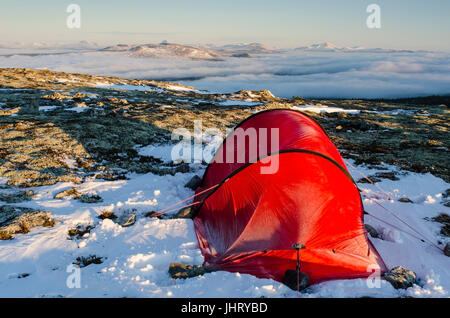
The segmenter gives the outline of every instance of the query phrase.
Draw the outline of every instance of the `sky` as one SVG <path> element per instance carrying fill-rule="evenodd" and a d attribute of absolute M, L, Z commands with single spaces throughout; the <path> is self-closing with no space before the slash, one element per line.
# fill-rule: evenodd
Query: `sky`
<path fill-rule="evenodd" d="M 91 41 L 103 45 L 122 43 L 132 44 L 155 43 L 165 40 L 172 42 L 187 44 L 218 44 L 249 42 L 259 42 L 276 47 L 295 47 L 328 41 L 341 46 L 353 46 L 450 51 L 449 33 L 450 29 L 450 0 L 432 0 L 428 1 L 406 0 L 343 0 L 339 1 L 327 0 L 306 1 L 300 0 L 229 0 L 225 1 L 207 0 L 188 1 L 184 0 L 159 1 L 149 0 L 90 0 L 70 0 L 12 1 L 0 0 L 0 42 L 23 42 L 72 43 L 82 41 Z M 73 2 L 81 7 L 81 29 L 68 29 L 65 21 L 70 14 L 66 12 L 67 6 Z M 366 11 L 367 5 L 374 3 L 381 7 L 381 29 L 369 29 L 366 25 L 366 20 L 369 15 Z"/>

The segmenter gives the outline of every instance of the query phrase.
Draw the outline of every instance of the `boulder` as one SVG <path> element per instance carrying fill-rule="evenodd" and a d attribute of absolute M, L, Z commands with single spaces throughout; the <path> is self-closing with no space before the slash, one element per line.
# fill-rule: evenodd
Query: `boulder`
<path fill-rule="evenodd" d="M 397 201 L 404 203 L 413 203 L 413 201 L 406 197 L 403 197 L 401 198 Z"/>
<path fill-rule="evenodd" d="M 195 175 L 195 176 L 191 178 L 189 182 L 184 186 L 188 188 L 189 188 L 195 191 L 201 184 L 202 183 L 202 179 L 197 175 Z"/>
<path fill-rule="evenodd" d="M 192 208 L 194 207 L 187 207 L 178 211 L 178 212 L 174 217 L 174 218 L 189 219 L 193 219 L 195 215 L 195 210 Z"/>
<path fill-rule="evenodd" d="M 444 249 L 444 254 L 449 257 L 450 257 L 450 243 L 447 243 Z"/>
<path fill-rule="evenodd" d="M 399 266 L 392 269 L 384 274 L 384 278 L 396 289 L 406 289 L 413 286 L 417 281 L 417 277 L 416 273 L 401 266 Z"/>
<path fill-rule="evenodd" d="M 38 211 L 28 208 L 17 207 L 6 205 L 0 207 L 0 233 L 3 233 L 3 235 L 9 235 L 17 233 L 28 233 L 30 228 L 40 226 L 53 226 L 54 224 L 51 219 L 51 212 Z"/>
<path fill-rule="evenodd" d="M 375 228 L 368 224 L 365 224 L 365 228 L 368 233 L 369 233 L 372 238 L 379 238 L 379 234 Z"/>
<path fill-rule="evenodd" d="M 298 290 L 300 291 L 308 287 L 309 283 L 309 276 L 303 272 L 299 272 L 298 275 L 296 270 L 287 270 L 283 278 L 283 284 L 284 284 L 293 290 Z M 297 286 L 297 282 L 299 282 L 299 286 Z"/>

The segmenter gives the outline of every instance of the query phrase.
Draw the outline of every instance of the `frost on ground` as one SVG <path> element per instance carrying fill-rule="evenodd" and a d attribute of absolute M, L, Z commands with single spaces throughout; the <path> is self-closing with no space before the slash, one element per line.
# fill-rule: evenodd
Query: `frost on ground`
<path fill-rule="evenodd" d="M 43 187 L 29 188 L 36 193 L 32 200 L 16 205 L 51 211 L 57 223 L 53 228 L 33 228 L 29 234 L 18 234 L 13 241 L 1 241 L 0 258 L 0 297 L 297 297 L 296 293 L 280 283 L 243 274 L 216 272 L 185 280 L 173 280 L 167 271 L 171 262 L 177 262 L 201 265 L 203 258 L 198 248 L 192 221 L 188 219 L 158 219 L 145 217 L 146 212 L 162 209 L 194 193 L 183 185 L 192 177 L 192 173 L 179 173 L 174 176 L 159 176 L 149 173 L 144 175 L 130 174 L 129 180 L 106 181 L 92 179 L 78 186 L 67 182 Z M 389 267 L 402 265 L 416 272 L 420 280 L 419 284 L 405 290 L 396 290 L 387 282 L 382 280 L 379 288 L 370 288 L 364 279 L 330 281 L 309 287 L 300 297 L 400 297 L 404 296 L 423 297 L 448 297 L 450 288 L 449 260 L 441 251 L 367 215 L 366 223 L 373 225 L 382 236 L 378 239 L 371 239 Z M 377 200 L 434 242 L 440 241 L 442 248 L 448 239 L 440 235 L 440 224 L 423 218 L 449 211 L 441 204 L 442 194 L 449 186 L 444 181 L 429 174 L 403 173 L 397 170 L 401 175 L 398 181 L 384 180 L 376 185 L 361 184 L 366 211 L 406 231 L 411 231 L 367 197 L 364 193 L 380 193 L 379 186 L 389 194 L 390 200 L 380 195 Z M 103 197 L 103 203 L 87 204 L 68 198 L 54 199 L 55 194 L 74 186 L 82 193 L 94 193 Z M 94 255 L 102 259 L 100 264 L 91 264 L 80 269 L 80 288 L 69 288 L 73 274 L 71 265 L 78 257 L 88 257 Z M 108 210 L 118 216 L 131 211 L 137 215 L 137 221 L 133 226 L 123 227 L 109 219 L 98 219 L 99 214 Z M 69 239 L 68 232 L 72 227 L 89 225 L 93 228 L 80 238 Z M 379 171 L 358 166 L 359 170 L 368 176 Z M 414 203 L 402 203 L 397 200 L 406 196 Z M 355 179 L 360 178 L 359 172 L 349 167 Z M 387 165 L 387 169 L 396 169 Z"/>

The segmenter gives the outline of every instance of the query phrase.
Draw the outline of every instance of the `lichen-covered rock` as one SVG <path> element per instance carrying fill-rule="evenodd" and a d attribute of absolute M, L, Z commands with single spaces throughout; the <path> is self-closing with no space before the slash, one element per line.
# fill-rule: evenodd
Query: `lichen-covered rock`
<path fill-rule="evenodd" d="M 189 265 L 178 263 L 171 263 L 169 267 L 169 273 L 173 279 L 183 279 L 190 278 L 203 275 L 206 273 L 209 273 L 217 270 L 209 268 L 208 268 L 198 265 Z"/>
<path fill-rule="evenodd" d="M 191 219 L 194 217 L 195 213 L 195 209 L 192 207 L 187 207 L 179 210 L 178 213 L 173 217 L 176 218 L 187 219 Z"/>
<path fill-rule="evenodd" d="M 58 193 L 54 196 L 54 199 L 62 199 L 62 198 L 70 196 L 71 197 L 77 199 L 81 197 L 81 192 L 80 194 L 76 188 L 71 188 L 66 190 L 65 190 Z"/>
<path fill-rule="evenodd" d="M 89 203 L 89 204 L 101 202 L 104 200 L 99 196 L 95 194 L 83 194 L 78 199 L 80 202 L 85 203 Z"/>
<path fill-rule="evenodd" d="M 392 269 L 384 274 L 384 278 L 389 282 L 391 283 L 394 288 L 399 289 L 406 289 L 413 286 L 417 281 L 417 277 L 416 273 L 401 266 L 399 266 Z"/>
<path fill-rule="evenodd" d="M 51 216 L 51 212 L 38 211 L 28 208 L 16 207 L 5 205 L 0 207 L 0 232 L 5 234 L 28 233 L 30 228 L 40 226 L 53 226 L 55 222 L 52 222 Z"/>
<path fill-rule="evenodd" d="M 23 191 L 8 193 L 0 193 L 0 201 L 3 201 L 9 203 L 18 203 L 31 200 L 31 199 L 34 194 L 35 193 L 31 190 L 26 190 L 28 191 Z"/>

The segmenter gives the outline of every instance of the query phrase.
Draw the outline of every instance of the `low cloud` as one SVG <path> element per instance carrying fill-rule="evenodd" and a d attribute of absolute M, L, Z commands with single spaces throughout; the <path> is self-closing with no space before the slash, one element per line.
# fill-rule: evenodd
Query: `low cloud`
<path fill-rule="evenodd" d="M 278 96 L 287 97 L 295 96 L 333 98 L 390 98 L 450 94 L 450 54 L 434 52 L 379 52 L 367 51 L 333 52 L 294 50 L 278 54 L 268 54 L 253 58 L 226 58 L 222 61 L 203 61 L 184 59 L 135 58 L 120 53 L 100 52 L 90 52 L 53 55 L 40 55 L 30 56 L 22 55 L 0 56 L 0 67 L 48 68 L 59 71 L 119 76 L 128 78 L 167 79 L 178 81 L 203 89 L 212 91 L 229 92 L 245 89 L 259 90 L 268 89 Z M 0 54 L 7 54 L 7 50 L 0 50 Z"/>

